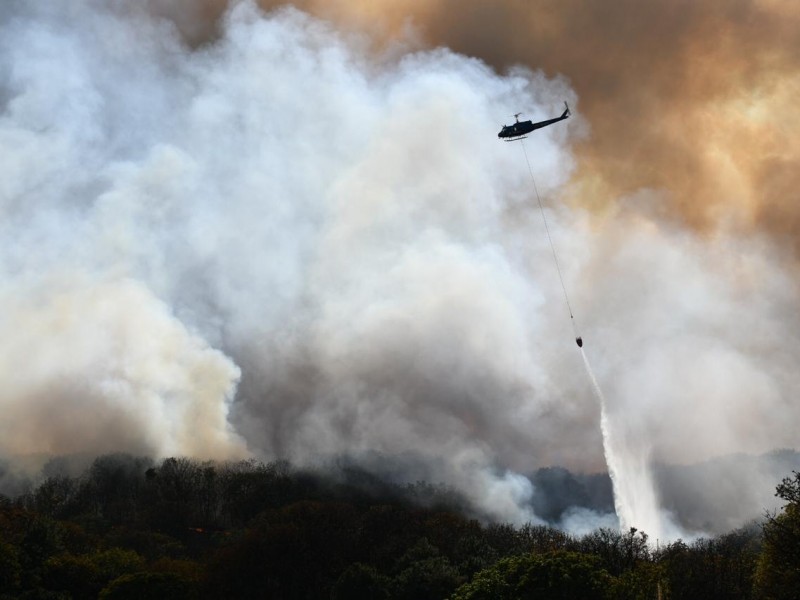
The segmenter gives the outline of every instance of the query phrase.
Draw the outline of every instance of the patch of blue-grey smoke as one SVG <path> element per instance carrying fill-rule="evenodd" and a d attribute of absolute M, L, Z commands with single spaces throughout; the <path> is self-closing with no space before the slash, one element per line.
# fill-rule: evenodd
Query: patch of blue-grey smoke
<path fill-rule="evenodd" d="M 215 42 L 189 49 L 169 22 L 147 12 L 151 2 L 44 1 L 6 3 L 0 10 L 0 452 L 10 458 L 43 454 L 119 451 L 225 459 L 250 455 L 307 464 L 333 457 L 394 456 L 425 467 L 425 477 L 455 486 L 490 518 L 537 522 L 529 473 L 539 466 L 560 465 L 583 471 L 605 470 L 599 409 L 577 353 L 519 147 L 496 140 L 498 127 L 521 109 L 534 119 L 553 115 L 566 99 L 579 114 L 580 105 L 566 80 L 520 69 L 501 76 L 470 57 L 397 45 L 377 50 L 366 36 L 342 32 L 289 7 L 266 15 L 246 1 L 232 5 Z M 579 117 L 536 133 L 527 148 L 587 348 L 608 398 L 604 419 L 617 463 L 618 491 L 635 499 L 622 520 L 660 538 L 677 535 L 659 501 L 650 471 L 653 462 L 690 462 L 733 452 L 760 452 L 794 443 L 799 409 L 788 401 L 798 385 L 796 344 L 785 349 L 786 316 L 797 303 L 798 292 L 764 240 L 723 235 L 702 239 L 658 218 L 658 193 L 644 191 L 600 217 L 581 209 L 571 196 L 572 143 L 591 134 Z M 575 509 L 561 523 L 572 530 L 615 522 L 615 517 Z M 742 494 L 741 513 L 760 512 L 772 481 L 752 483 L 752 497 Z"/>

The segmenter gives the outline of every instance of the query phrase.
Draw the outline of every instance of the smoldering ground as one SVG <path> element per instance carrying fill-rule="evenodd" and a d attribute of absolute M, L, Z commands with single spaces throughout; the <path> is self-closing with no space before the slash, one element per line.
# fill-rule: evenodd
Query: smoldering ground
<path fill-rule="evenodd" d="M 252 454 L 309 463 L 327 456 L 412 455 L 493 517 L 534 521 L 531 481 L 520 474 L 548 464 L 595 472 L 605 468 L 598 425 L 599 411 L 583 374 L 520 148 L 494 139 L 500 124 L 523 106 L 531 118 L 554 116 L 565 98 L 575 110 L 573 120 L 538 132 L 527 146 L 588 350 L 610 402 L 610 419 L 622 452 L 655 460 L 689 462 L 732 452 L 761 452 L 794 444 L 798 290 L 784 244 L 760 230 L 732 228 L 701 234 L 664 214 L 674 214 L 674 189 L 654 190 L 660 179 L 635 179 L 626 187 L 591 161 L 590 146 L 609 126 L 588 108 L 577 79 L 520 67 L 501 75 L 481 60 L 418 42 L 437 20 L 403 38 L 393 34 L 403 28 L 386 20 L 387 39 L 367 37 L 348 16 L 358 12 L 342 2 L 328 22 L 287 7 L 267 14 L 244 2 L 221 14 L 210 5 L 173 2 L 102 3 L 10 3 L 3 9 L 0 60 L 0 144 L 7 159 L 0 164 L 2 315 L 2 453 L 9 455 L 64 451 L 178 453 L 224 458 Z M 584 191 L 592 173 L 610 190 L 601 213 Z"/>

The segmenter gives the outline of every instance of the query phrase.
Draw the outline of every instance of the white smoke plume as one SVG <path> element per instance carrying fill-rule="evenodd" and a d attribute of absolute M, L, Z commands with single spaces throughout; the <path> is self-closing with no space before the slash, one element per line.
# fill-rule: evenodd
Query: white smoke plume
<path fill-rule="evenodd" d="M 584 470 L 604 470 L 598 408 L 578 355 L 521 150 L 495 138 L 499 125 L 521 109 L 534 119 L 556 115 L 563 99 L 580 108 L 568 81 L 520 69 L 501 76 L 479 61 L 446 50 L 418 51 L 396 47 L 377 51 L 367 39 L 288 8 L 265 14 L 248 2 L 236 3 L 226 14 L 216 41 L 187 48 L 172 24 L 148 10 L 153 2 L 44 1 L 10 3 L 0 10 L 0 370 L 0 450 L 6 455 L 107 450 L 227 457 L 245 453 L 306 463 L 331 455 L 412 455 L 433 465 L 432 477 L 454 485 L 488 515 L 518 522 L 537 519 L 530 509 L 531 483 L 520 474 L 553 463 Z M 589 132 L 579 116 L 536 133 L 528 150 L 588 352 L 609 401 L 609 419 L 621 450 L 656 460 L 689 461 L 733 451 L 759 451 L 792 444 L 799 412 L 788 402 L 797 386 L 796 353 L 783 344 L 798 294 L 766 241 L 692 235 L 641 208 L 659 201 L 645 194 L 605 220 L 558 202 L 573 169 L 571 143 Z"/>
<path fill-rule="evenodd" d="M 0 425 L 0 452 L 16 454 L 110 452 L 122 447 L 128 451 L 164 455 L 180 453 L 209 457 L 242 456 L 244 447 L 227 423 L 226 399 L 231 397 L 240 372 L 226 357 L 186 330 L 148 290 L 135 281 L 123 280 L 105 282 L 83 277 L 78 272 L 66 272 L 39 279 L 34 285 L 12 284 L 0 294 L 0 332 L 4 340 L 0 348 L 0 377 L 4 384 Z"/>

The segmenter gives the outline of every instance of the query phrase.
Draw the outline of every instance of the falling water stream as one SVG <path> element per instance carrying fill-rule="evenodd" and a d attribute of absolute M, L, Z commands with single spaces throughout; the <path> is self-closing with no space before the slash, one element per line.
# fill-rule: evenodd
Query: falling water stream
<path fill-rule="evenodd" d="M 641 529 L 657 539 L 663 536 L 663 524 L 649 466 L 649 457 L 633 451 L 627 451 L 614 444 L 608 415 L 608 408 L 606 400 L 583 348 L 583 340 L 576 323 L 547 220 L 524 143 L 520 140 L 528 169 L 534 188 L 566 304 L 578 346 L 595 395 L 599 403 L 601 411 L 600 423 L 604 455 L 612 486 L 615 511 L 619 520 L 620 529 L 625 531 L 632 527 Z"/>

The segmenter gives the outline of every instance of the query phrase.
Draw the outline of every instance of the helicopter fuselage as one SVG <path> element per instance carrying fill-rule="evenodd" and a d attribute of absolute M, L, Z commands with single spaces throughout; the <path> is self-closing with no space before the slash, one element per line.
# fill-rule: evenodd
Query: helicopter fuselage
<path fill-rule="evenodd" d="M 535 123 L 529 120 L 523 121 L 518 120 L 511 125 L 504 125 L 498 134 L 498 138 L 504 139 L 508 141 L 520 138 L 535 130 L 555 123 L 567 119 L 570 115 L 570 111 L 565 101 L 565 109 L 561 116 Z"/>
<path fill-rule="evenodd" d="M 505 126 L 504 125 L 498 135 L 499 138 L 513 138 L 525 135 L 535 129 L 531 120 L 526 121 L 519 121 L 511 125 Z"/>

